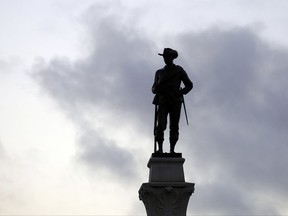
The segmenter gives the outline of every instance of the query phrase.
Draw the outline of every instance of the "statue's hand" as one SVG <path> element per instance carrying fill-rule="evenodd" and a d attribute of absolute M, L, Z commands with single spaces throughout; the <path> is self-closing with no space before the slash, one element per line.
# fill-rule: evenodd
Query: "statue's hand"
<path fill-rule="evenodd" d="M 152 92 L 153 94 L 157 94 L 157 85 L 153 85 L 152 88 Z"/>
<path fill-rule="evenodd" d="M 181 88 L 178 92 L 178 94 L 181 98 L 183 95 L 184 94 L 182 89 Z"/>

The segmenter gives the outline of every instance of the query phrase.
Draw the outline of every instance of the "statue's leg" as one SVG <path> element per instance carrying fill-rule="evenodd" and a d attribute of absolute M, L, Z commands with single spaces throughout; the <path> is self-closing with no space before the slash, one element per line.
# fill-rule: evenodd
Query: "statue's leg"
<path fill-rule="evenodd" d="M 181 103 L 176 103 L 172 105 L 171 104 L 170 115 L 169 113 L 170 119 L 170 138 L 169 136 L 170 142 L 170 153 L 175 153 L 175 146 L 178 140 L 179 136 L 179 123 L 181 111 Z"/>
<path fill-rule="evenodd" d="M 164 133 L 165 129 L 166 131 L 167 123 L 167 117 L 168 113 L 167 111 L 167 107 L 164 103 L 164 105 L 159 105 L 158 111 L 158 115 L 156 131 L 156 137 L 155 137 L 158 144 L 158 149 L 159 153 L 163 153 L 163 149 Z"/>

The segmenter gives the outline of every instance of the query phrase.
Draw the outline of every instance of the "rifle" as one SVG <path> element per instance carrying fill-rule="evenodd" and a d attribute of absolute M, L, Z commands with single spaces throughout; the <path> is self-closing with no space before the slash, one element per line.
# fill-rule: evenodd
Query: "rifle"
<path fill-rule="evenodd" d="M 187 125 L 189 125 L 187 113 L 185 102 L 183 93 L 182 95 L 182 98 L 184 111 L 186 119 Z"/>
<path fill-rule="evenodd" d="M 157 120 L 158 108 L 157 104 L 155 104 L 155 108 L 154 119 L 154 153 L 156 153 L 157 149 L 156 138 L 156 134 Z"/>

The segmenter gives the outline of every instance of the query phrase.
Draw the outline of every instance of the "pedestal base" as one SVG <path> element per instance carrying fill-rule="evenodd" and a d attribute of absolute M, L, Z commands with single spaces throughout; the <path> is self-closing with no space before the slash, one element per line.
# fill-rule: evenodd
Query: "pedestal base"
<path fill-rule="evenodd" d="M 139 191 L 139 197 L 143 202 L 146 208 L 147 216 L 186 216 L 186 214 L 188 203 L 190 197 L 194 191 L 194 183 L 178 182 L 180 183 L 172 182 L 174 183 L 168 182 L 163 182 L 159 183 L 143 183 Z"/>
<path fill-rule="evenodd" d="M 194 191 L 194 183 L 185 182 L 183 166 L 185 159 L 181 157 L 153 157 L 153 154 L 148 163 L 148 166 L 150 170 L 149 175 L 149 183 L 143 183 L 139 191 L 139 197 L 143 202 L 146 208 L 147 216 L 186 216 L 186 212 L 188 203 L 190 197 Z"/>

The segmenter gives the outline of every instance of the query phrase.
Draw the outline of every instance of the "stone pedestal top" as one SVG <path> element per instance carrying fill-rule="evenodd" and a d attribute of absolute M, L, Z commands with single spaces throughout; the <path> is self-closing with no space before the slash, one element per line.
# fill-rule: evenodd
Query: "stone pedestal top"
<path fill-rule="evenodd" d="M 149 169 L 150 168 L 154 165 L 167 164 L 171 165 L 175 164 L 184 165 L 182 164 L 186 161 L 185 160 L 184 158 L 166 157 L 151 157 L 147 165 Z"/>
<path fill-rule="evenodd" d="M 168 158 L 174 157 L 172 158 L 179 157 L 177 158 L 181 157 L 180 158 L 182 157 L 182 153 L 165 153 L 167 152 L 163 153 L 161 153 L 155 152 L 157 153 L 152 153 L 152 157 L 170 157 Z"/>
<path fill-rule="evenodd" d="M 149 182 L 185 182 L 183 167 L 183 164 L 185 160 L 184 158 L 174 157 L 151 157 L 149 161 L 147 166 L 148 166 L 150 170 L 149 177 Z"/>

